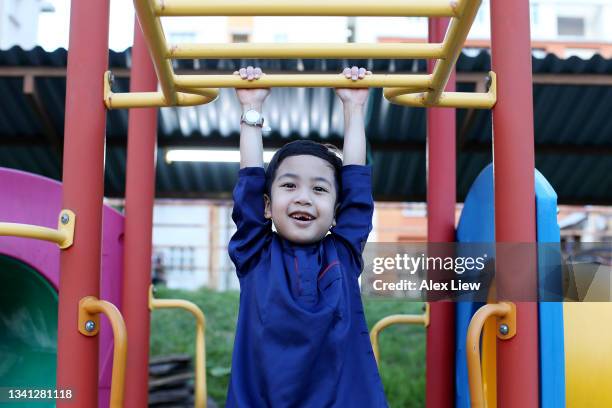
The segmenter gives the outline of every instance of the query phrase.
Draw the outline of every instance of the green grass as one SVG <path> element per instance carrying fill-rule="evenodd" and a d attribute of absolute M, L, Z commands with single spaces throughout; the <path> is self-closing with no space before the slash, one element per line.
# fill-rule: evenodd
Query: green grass
<path fill-rule="evenodd" d="M 156 294 L 156 298 L 178 298 L 192 301 L 202 309 L 206 316 L 206 361 L 208 393 L 220 406 L 224 406 L 227 391 L 239 298 L 239 292 L 225 292 L 221 293 L 203 289 L 193 292 L 175 290 L 159 287 Z M 413 408 L 424 407 L 425 377 L 425 333 L 423 327 L 411 326 L 392 326 L 382 333 L 379 341 L 382 361 L 381 372 L 386 394 L 391 407 Z M 152 315 L 150 352 L 152 356 L 182 353 L 194 355 L 195 327 L 194 320 L 190 313 L 176 310 L 160 310 L 154 310 Z M 408 302 L 400 300 L 365 298 L 364 305 L 369 328 L 384 316 L 400 313 L 421 313 L 421 304 Z"/>

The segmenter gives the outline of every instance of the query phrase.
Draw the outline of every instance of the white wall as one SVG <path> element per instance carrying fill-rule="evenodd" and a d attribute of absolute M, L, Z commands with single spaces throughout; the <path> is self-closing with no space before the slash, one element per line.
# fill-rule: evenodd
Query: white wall
<path fill-rule="evenodd" d="M 178 259 L 170 259 L 171 247 L 194 247 L 193 262 L 197 269 L 193 270 L 183 270 L 179 268 L 165 268 L 165 277 L 167 281 L 168 287 L 188 289 L 193 290 L 208 283 L 208 277 L 209 253 L 208 249 L 209 239 L 209 230 L 207 226 L 209 219 L 208 208 L 203 206 L 156 203 L 154 207 L 153 227 L 153 243 L 154 253 L 162 252 L 164 256 L 164 263 L 178 265 Z"/>
<path fill-rule="evenodd" d="M 154 207 L 153 224 L 153 255 L 162 253 L 164 257 L 164 264 L 177 266 L 165 268 L 165 276 L 168 287 L 194 290 L 202 286 L 207 286 L 219 290 L 237 290 L 239 286 L 234 267 L 227 252 L 227 245 L 236 228 L 231 218 L 231 203 L 216 206 L 216 217 L 212 226 L 216 241 L 211 243 L 210 239 L 211 229 L 211 203 L 200 201 L 181 200 L 171 201 L 157 200 Z M 180 250 L 171 250 L 179 247 L 184 248 L 183 253 L 193 255 L 191 260 L 195 269 L 181 268 L 177 258 L 170 254 L 180 255 Z M 217 274 L 216 282 L 212 282 L 211 271 L 211 251 L 215 251 L 216 259 L 212 266 Z"/>

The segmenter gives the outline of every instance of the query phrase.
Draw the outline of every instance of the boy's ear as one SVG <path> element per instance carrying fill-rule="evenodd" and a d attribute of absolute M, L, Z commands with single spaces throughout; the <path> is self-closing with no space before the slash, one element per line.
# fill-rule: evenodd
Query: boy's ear
<path fill-rule="evenodd" d="M 336 226 L 336 218 L 340 205 L 338 202 L 335 206 L 334 211 L 334 217 L 332 221 L 332 226 Z"/>
<path fill-rule="evenodd" d="M 265 209 L 264 210 L 264 216 L 266 219 L 270 219 L 272 218 L 271 209 L 271 201 L 270 197 L 266 194 L 264 194 Z"/>

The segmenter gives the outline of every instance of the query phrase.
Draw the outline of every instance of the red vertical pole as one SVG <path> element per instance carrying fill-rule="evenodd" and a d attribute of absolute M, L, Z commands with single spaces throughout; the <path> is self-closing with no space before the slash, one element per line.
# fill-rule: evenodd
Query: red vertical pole
<path fill-rule="evenodd" d="M 63 178 L 63 208 L 71 209 L 76 215 L 74 246 L 61 252 L 60 261 L 61 272 L 59 294 L 57 388 L 72 390 L 73 400 L 57 400 L 57 407 L 95 407 L 98 403 L 98 336 L 88 337 L 79 333 L 77 325 L 78 301 L 85 296 L 99 296 L 101 252 L 102 213 L 104 182 L 104 162 L 106 109 L 103 103 L 103 77 L 108 65 L 108 44 L 109 0 L 98 0 L 93 2 L 72 0 L 71 11 L 67 76 Z"/>
<path fill-rule="evenodd" d="M 125 407 L 146 407 L 148 403 L 148 376 L 150 315 L 148 307 L 148 290 L 151 280 L 152 224 L 155 189 L 156 146 L 157 128 L 157 108 L 131 109 L 129 113 L 126 181 L 124 273 L 123 277 L 122 310 L 129 335 L 128 340 L 128 359 L 126 371 L 126 384 Z M 132 62 L 130 86 L 130 92 L 156 91 L 157 79 L 139 23 L 135 18 L 134 43 L 132 50 Z"/>
<path fill-rule="evenodd" d="M 497 102 L 493 111 L 495 210 L 495 234 L 497 243 L 532 243 L 536 241 L 534 174 L 534 142 L 529 0 L 491 1 L 492 35 L 492 68 L 497 74 Z M 537 408 L 539 403 L 538 362 L 538 326 L 537 303 L 517 302 L 517 335 L 511 340 L 498 340 L 497 384 L 498 390 L 498 408 Z M 497 288 L 500 296 L 512 286 L 518 286 L 535 294 L 537 279 L 534 266 L 525 264 L 520 258 L 502 259 L 498 256 L 496 262 Z M 521 274 L 519 283 L 517 271 L 531 271 Z M 527 257 L 529 263 L 534 257 Z"/>
<path fill-rule="evenodd" d="M 428 242 L 455 242 L 456 171 L 456 136 L 455 109 L 443 108 L 428 108 L 427 113 L 427 192 Z M 454 386 L 455 308 L 452 302 L 431 302 L 430 307 L 430 325 L 427 330 L 426 381 L 426 407 L 431 408 L 448 408 L 454 406 Z M 442 42 L 450 19 L 429 18 L 429 42 Z M 454 71 L 446 87 L 447 91 L 455 91 L 455 76 Z M 429 73 L 433 68 L 433 61 L 429 61 Z"/>

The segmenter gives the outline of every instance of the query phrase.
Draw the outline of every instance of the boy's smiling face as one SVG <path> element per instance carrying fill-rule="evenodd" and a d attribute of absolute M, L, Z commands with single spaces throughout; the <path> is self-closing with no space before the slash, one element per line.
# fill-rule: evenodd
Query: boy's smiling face
<path fill-rule="evenodd" d="M 272 220 L 279 234 L 284 238 L 292 242 L 300 244 L 308 244 L 320 241 L 324 237 L 335 222 L 334 218 L 336 206 L 337 193 L 333 167 L 326 161 L 318 157 L 309 155 L 290 156 L 283 160 L 277 169 L 276 174 L 271 186 L 271 199 L 265 195 L 265 217 Z"/>

